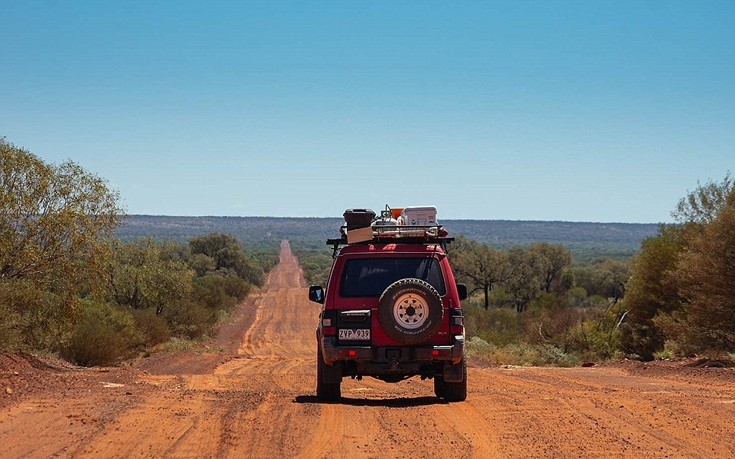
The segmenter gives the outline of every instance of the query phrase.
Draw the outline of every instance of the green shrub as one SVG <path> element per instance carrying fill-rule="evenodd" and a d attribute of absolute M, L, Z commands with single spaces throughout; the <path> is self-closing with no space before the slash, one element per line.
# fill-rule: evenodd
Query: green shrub
<path fill-rule="evenodd" d="M 536 366 L 558 366 L 567 367 L 579 365 L 580 361 L 577 355 L 573 353 L 568 353 L 557 347 L 552 345 L 534 345 L 526 343 L 516 343 L 498 347 L 484 348 L 489 351 L 482 354 L 471 354 L 487 356 L 496 363 L 503 365 Z M 477 347 L 485 347 L 481 343 L 477 343 Z"/>
<path fill-rule="evenodd" d="M 603 318 L 594 318 L 585 320 L 572 330 L 574 338 L 574 344 L 573 348 L 580 356 L 584 361 L 598 361 L 621 357 L 623 356 L 620 347 L 620 330 L 617 326 L 617 315 L 609 315 Z"/>
<path fill-rule="evenodd" d="M 124 359 L 132 357 L 140 349 L 144 342 L 143 334 L 136 328 L 134 318 L 129 311 L 120 307 L 104 303 L 97 303 L 85 300 L 82 304 L 82 310 L 78 321 L 72 331 L 70 339 L 62 351 L 62 356 L 80 365 L 87 366 L 114 364 Z"/>
<path fill-rule="evenodd" d="M 584 288 L 580 287 L 572 287 L 567 293 L 568 300 L 570 306 L 575 306 L 575 307 L 588 305 L 587 301 L 588 297 L 587 292 Z"/>
<path fill-rule="evenodd" d="M 692 324 L 687 314 L 683 311 L 675 311 L 671 313 L 659 313 L 653 318 L 652 322 L 663 334 L 669 338 L 664 341 L 663 349 L 654 352 L 653 357 L 658 359 L 672 357 L 659 357 L 663 355 L 682 356 L 694 354 L 712 354 L 717 352 L 709 346 L 707 346 L 707 342 L 712 339 L 707 333 L 700 330 Z"/>
<path fill-rule="evenodd" d="M 155 310 L 151 309 L 145 309 L 141 310 L 131 310 L 137 329 L 143 334 L 146 346 L 153 346 L 168 341 L 171 335 L 167 322 L 162 316 L 156 315 Z"/>
<path fill-rule="evenodd" d="M 496 348 L 492 355 L 492 359 L 499 364 L 504 365 L 536 365 L 539 360 L 537 347 L 526 343 L 519 343 L 517 344 L 511 344 Z"/>
<path fill-rule="evenodd" d="M 22 316 L 7 305 L 0 303 L 0 351 L 11 352 L 17 352 L 26 350 L 26 344 L 23 339 L 23 336 L 21 331 L 24 326 L 24 320 Z"/>
<path fill-rule="evenodd" d="M 495 347 L 481 338 L 476 336 L 474 336 L 469 338 L 466 344 L 465 349 L 468 356 L 479 355 L 488 355 L 492 353 Z"/>
<path fill-rule="evenodd" d="M 197 302 L 211 309 L 220 309 L 229 310 L 245 298 L 251 289 L 251 284 L 239 277 L 235 276 L 223 276 L 214 274 L 194 279 L 192 297 L 193 301 Z"/>
<path fill-rule="evenodd" d="M 193 301 L 202 305 L 210 309 L 228 308 L 236 302 L 226 294 L 224 286 L 225 281 L 223 276 L 215 275 L 208 275 L 194 280 L 192 297 Z"/>
<path fill-rule="evenodd" d="M 224 277 L 223 287 L 225 294 L 232 298 L 236 299 L 236 303 L 238 303 L 244 299 L 251 291 L 251 284 L 241 278 L 232 276 Z"/>
<path fill-rule="evenodd" d="M 548 365 L 566 367 L 576 366 L 580 364 L 578 357 L 573 353 L 566 352 L 561 348 L 551 345 L 544 345 L 539 347 L 537 360 L 532 364 L 540 366 L 544 366 Z"/>
<path fill-rule="evenodd" d="M 216 262 L 213 258 L 201 253 L 193 254 L 188 261 L 188 265 L 196 272 L 197 276 L 202 277 L 210 273 L 213 273 L 216 269 Z"/>
<path fill-rule="evenodd" d="M 465 320 L 467 335 L 471 337 L 476 336 L 491 344 L 498 346 L 503 346 L 512 343 L 517 342 L 522 333 L 523 327 L 523 315 L 518 313 L 514 310 L 503 308 L 492 308 L 485 310 L 482 306 L 476 305 L 469 305 L 464 308 Z"/>
<path fill-rule="evenodd" d="M 41 289 L 34 281 L 21 279 L 0 280 L 0 308 L 5 310 L 0 318 L 0 330 L 8 330 L 7 335 L 0 339 L 0 344 L 4 343 L 11 348 L 54 352 L 59 350 L 59 344 L 65 341 L 73 323 L 73 300 L 64 301 L 61 297 L 52 293 Z"/>
<path fill-rule="evenodd" d="M 165 310 L 163 314 L 172 332 L 176 335 L 193 339 L 201 337 L 209 333 L 216 322 L 218 317 L 217 311 L 206 307 L 198 303 L 192 302 L 182 302 L 170 306 Z"/>

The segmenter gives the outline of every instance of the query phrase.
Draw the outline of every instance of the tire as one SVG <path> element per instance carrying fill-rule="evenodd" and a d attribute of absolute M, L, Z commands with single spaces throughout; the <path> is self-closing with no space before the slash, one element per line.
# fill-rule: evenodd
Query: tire
<path fill-rule="evenodd" d="M 431 338 L 439 329 L 443 316 L 443 309 L 440 295 L 428 282 L 414 278 L 405 278 L 397 281 L 387 287 L 380 297 L 378 307 L 378 321 L 387 335 L 394 340 L 405 345 L 419 344 Z"/>
<path fill-rule="evenodd" d="M 434 378 L 434 389 L 435 395 L 439 398 L 444 398 L 445 396 L 445 383 L 442 375 L 435 375 Z"/>
<path fill-rule="evenodd" d="M 329 402 L 339 401 L 341 397 L 341 383 L 329 383 L 323 382 L 323 374 L 330 370 L 329 369 L 323 359 L 321 349 L 319 345 L 317 345 L 318 349 L 317 356 L 317 398 L 322 401 L 331 401 Z"/>
<path fill-rule="evenodd" d="M 463 377 L 461 382 L 445 382 L 442 376 L 442 381 L 444 388 L 444 399 L 448 402 L 454 402 L 465 401 L 467 397 L 467 369 L 464 357 L 458 365 L 462 365 L 462 371 Z"/>

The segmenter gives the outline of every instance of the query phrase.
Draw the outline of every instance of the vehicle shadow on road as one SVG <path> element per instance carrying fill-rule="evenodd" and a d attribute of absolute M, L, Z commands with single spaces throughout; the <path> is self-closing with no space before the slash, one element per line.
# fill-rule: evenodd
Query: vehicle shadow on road
<path fill-rule="evenodd" d="M 338 404 L 354 406 L 363 406 L 386 407 L 402 408 L 443 404 L 446 404 L 447 402 L 439 398 L 431 396 L 427 396 L 411 398 L 407 398 L 373 399 L 342 397 L 339 401 L 327 402 L 319 399 L 314 395 L 299 395 L 294 398 L 294 403 L 334 404 Z"/>

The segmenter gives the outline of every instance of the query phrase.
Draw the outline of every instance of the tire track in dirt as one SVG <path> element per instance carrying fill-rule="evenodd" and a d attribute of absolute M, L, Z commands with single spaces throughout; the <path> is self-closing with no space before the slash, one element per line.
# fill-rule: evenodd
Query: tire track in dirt
<path fill-rule="evenodd" d="M 498 441 L 494 434 L 496 428 L 489 424 L 482 414 L 470 403 L 442 405 L 436 407 L 436 412 L 442 416 L 446 421 L 446 425 L 450 425 L 463 437 L 464 437 L 469 445 L 468 453 L 471 457 L 480 459 L 494 457 L 498 457 Z M 471 419 L 473 422 L 466 422 Z"/>
<path fill-rule="evenodd" d="M 305 382 L 313 370 L 313 362 L 307 356 L 313 353 L 311 346 L 313 337 L 306 331 L 301 322 L 315 323 L 317 308 L 304 301 L 306 294 L 298 277 L 300 271 L 287 243 L 283 245 L 280 265 L 272 270 L 263 289 L 254 303 L 256 310 L 250 327 L 243 332 L 237 355 L 207 374 L 181 375 L 176 379 L 154 376 L 143 380 L 154 388 L 138 405 L 117 418 L 112 425 L 89 440 L 92 445 L 75 453 L 80 456 L 205 457 L 216 455 L 222 457 L 270 457 L 275 449 L 293 453 L 309 438 L 299 432 L 309 425 L 295 421 L 307 407 L 290 403 L 297 394 L 311 390 L 311 381 Z M 294 379 L 302 379 L 301 384 L 294 384 Z M 129 439 L 135 431 L 135 440 Z"/>
<path fill-rule="evenodd" d="M 222 347 L 233 355 L 171 355 L 162 374 L 139 374 L 137 382 L 105 388 L 98 378 L 74 390 L 64 389 L 5 407 L 0 412 L 0 457 L 245 457 L 354 458 L 455 457 L 735 457 L 735 378 L 703 378 L 687 373 L 676 373 L 669 377 L 651 377 L 621 368 L 468 368 L 468 401 L 450 405 L 434 397 L 432 383 L 415 378 L 392 385 L 373 379 L 343 381 L 341 403 L 322 404 L 315 397 L 315 327 L 320 306 L 309 302 L 297 262 L 286 242 L 282 243 L 280 264 L 270 272 L 263 288 L 240 306 L 243 327 L 227 331 L 234 339 Z M 202 359 L 193 367 L 187 359 Z"/>

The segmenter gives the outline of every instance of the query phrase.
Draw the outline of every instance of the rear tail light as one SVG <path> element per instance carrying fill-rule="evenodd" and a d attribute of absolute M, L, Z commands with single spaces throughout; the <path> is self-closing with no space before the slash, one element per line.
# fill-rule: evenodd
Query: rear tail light
<path fill-rule="evenodd" d="M 462 310 L 457 308 L 450 311 L 450 334 L 463 334 L 464 332 L 463 314 Z"/>
<path fill-rule="evenodd" d="M 321 319 L 321 327 L 323 336 L 335 336 L 337 332 L 336 329 L 336 312 L 337 311 L 333 310 L 326 309 L 322 311 L 320 321 Z"/>

